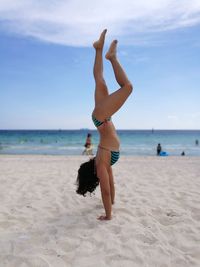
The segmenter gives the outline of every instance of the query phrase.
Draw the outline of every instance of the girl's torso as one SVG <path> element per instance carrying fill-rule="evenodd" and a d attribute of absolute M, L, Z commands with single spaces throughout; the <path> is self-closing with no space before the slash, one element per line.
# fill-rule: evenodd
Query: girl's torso
<path fill-rule="evenodd" d="M 117 151 L 119 150 L 119 146 L 120 144 L 119 139 L 117 135 L 116 130 L 113 123 L 112 122 L 111 118 L 107 118 L 107 119 L 102 121 L 98 120 L 94 114 L 92 115 L 92 119 L 100 135 L 100 140 L 99 145 L 108 149 L 111 151 Z"/>
<path fill-rule="evenodd" d="M 102 124 L 102 125 L 97 128 L 99 132 L 100 136 L 100 140 L 99 145 L 102 147 L 104 147 L 112 151 L 119 151 L 120 142 L 116 132 L 116 130 L 112 121 L 107 121 Z"/>
<path fill-rule="evenodd" d="M 95 125 L 100 135 L 100 140 L 96 157 L 96 164 L 97 168 L 104 163 L 108 168 L 115 163 L 116 163 L 119 158 L 119 148 L 120 144 L 119 139 L 117 135 L 116 130 L 113 123 L 112 122 L 111 118 L 107 118 L 106 120 L 102 121 L 98 120 L 93 114 L 92 118 Z"/>

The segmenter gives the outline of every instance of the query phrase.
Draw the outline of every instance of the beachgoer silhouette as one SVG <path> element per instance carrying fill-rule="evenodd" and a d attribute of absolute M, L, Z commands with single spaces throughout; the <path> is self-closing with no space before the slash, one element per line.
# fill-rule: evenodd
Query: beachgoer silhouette
<path fill-rule="evenodd" d="M 82 151 L 83 156 L 84 154 L 89 155 L 93 155 L 93 147 L 91 139 L 92 136 L 89 132 L 87 135 L 86 141 L 84 145 L 85 148 L 83 152 Z"/>
<path fill-rule="evenodd" d="M 157 155 L 160 155 L 160 153 L 162 150 L 162 149 L 160 142 L 157 146 Z"/>

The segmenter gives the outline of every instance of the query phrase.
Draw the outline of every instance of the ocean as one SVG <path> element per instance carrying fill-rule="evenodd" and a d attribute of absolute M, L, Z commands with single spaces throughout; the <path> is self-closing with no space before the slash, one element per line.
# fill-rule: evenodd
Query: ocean
<path fill-rule="evenodd" d="M 82 129 L 84 130 L 0 130 L 0 154 L 29 154 L 52 155 L 81 155 L 84 149 L 84 145 L 87 133 L 92 133 L 92 140 L 94 147 L 94 153 L 96 153 L 99 138 L 97 130 Z M 186 156 L 200 156 L 200 130 L 126 130 L 117 130 L 121 143 L 120 151 L 121 155 L 150 156 L 156 155 L 156 148 L 158 143 L 161 144 L 163 151 L 167 152 L 169 156 L 178 156 L 184 151 Z"/>

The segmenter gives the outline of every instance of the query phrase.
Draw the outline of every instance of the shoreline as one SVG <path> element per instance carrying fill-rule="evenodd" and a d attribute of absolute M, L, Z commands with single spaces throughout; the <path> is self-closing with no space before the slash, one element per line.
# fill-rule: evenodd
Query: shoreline
<path fill-rule="evenodd" d="M 0 154 L 0 157 L 8 157 L 12 156 L 19 157 L 32 157 L 30 156 L 37 157 L 65 157 L 80 158 L 95 157 L 96 154 L 92 155 L 84 155 L 78 154 L 80 155 L 72 154 L 74 155 L 68 154 L 13 154 L 15 153 L 11 154 L 7 153 L 9 154 Z M 137 158 L 153 158 L 151 159 L 158 158 L 198 158 L 199 160 L 200 156 L 200 155 L 187 155 L 187 154 L 183 156 L 181 155 L 172 155 L 170 154 L 166 156 L 157 156 L 156 154 L 154 155 L 140 155 L 124 154 L 120 154 L 120 158 L 132 158 L 130 157 Z"/>
<path fill-rule="evenodd" d="M 91 267 L 95 266 L 104 267 L 119 267 L 123 266 L 130 267 L 134 266 L 141 267 L 147 266 L 184 267 L 192 266 L 196 267 L 200 265 L 200 250 L 199 246 L 200 238 L 199 234 L 200 230 L 200 182 L 199 178 L 200 168 L 200 157 L 176 156 L 161 157 L 153 156 L 122 156 L 117 164 L 112 167 L 115 179 L 116 197 L 112 220 L 107 222 L 100 222 L 95 218 L 104 213 L 99 186 L 94 195 L 85 197 L 77 195 L 75 184 L 79 165 L 88 159 L 88 156 L 22 155 L 0 155 L 0 199 L 1 203 L 0 210 L 0 263 L 5 267 L 26 265 L 27 266 Z"/>

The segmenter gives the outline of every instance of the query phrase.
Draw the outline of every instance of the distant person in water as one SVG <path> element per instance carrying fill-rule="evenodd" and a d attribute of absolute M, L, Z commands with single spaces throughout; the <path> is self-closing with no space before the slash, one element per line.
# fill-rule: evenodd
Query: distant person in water
<path fill-rule="evenodd" d="M 131 93 L 132 91 L 132 85 L 126 75 L 117 58 L 117 40 L 114 40 L 111 44 L 109 49 L 106 55 L 106 59 L 110 61 L 113 68 L 116 80 L 121 88 L 109 95 L 108 89 L 103 76 L 103 62 L 102 55 L 105 37 L 107 30 L 104 30 L 101 34 L 98 41 L 93 44 L 95 51 L 95 59 L 93 71 L 95 82 L 95 91 L 94 95 L 95 101 L 95 106 L 92 115 L 92 119 L 100 135 L 100 140 L 96 156 L 89 161 L 82 164 L 78 170 L 77 185 L 77 193 L 85 196 L 86 192 L 92 193 L 100 183 L 102 200 L 106 214 L 98 217 L 99 220 L 110 220 L 112 217 L 112 204 L 114 204 L 115 194 L 114 179 L 111 166 L 118 161 L 120 153 L 119 148 L 120 144 L 111 116 L 117 112 L 125 102 Z"/>
<path fill-rule="evenodd" d="M 183 151 L 181 154 L 181 156 L 185 156 L 185 152 Z"/>
<path fill-rule="evenodd" d="M 159 156 L 162 150 L 162 148 L 160 142 L 157 146 L 157 155 Z"/>
<path fill-rule="evenodd" d="M 198 139 L 197 138 L 195 141 L 195 143 L 198 147 L 199 143 Z"/>
<path fill-rule="evenodd" d="M 91 139 L 92 135 L 89 133 L 88 132 L 84 146 L 85 148 L 82 154 L 85 155 L 83 154 L 89 155 L 93 155 L 93 147 Z"/>

